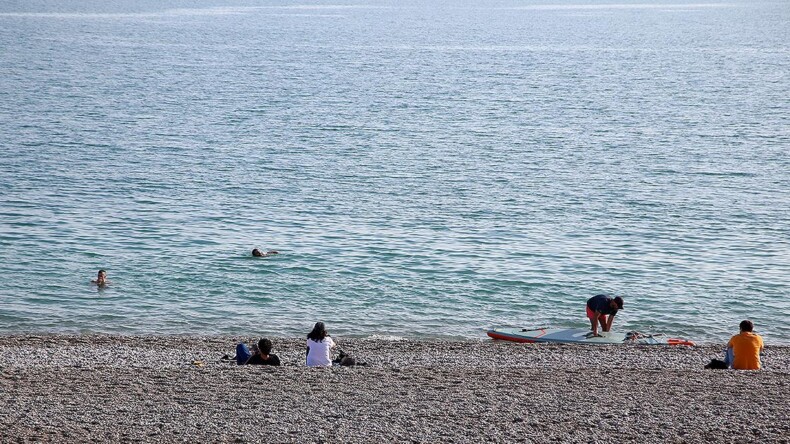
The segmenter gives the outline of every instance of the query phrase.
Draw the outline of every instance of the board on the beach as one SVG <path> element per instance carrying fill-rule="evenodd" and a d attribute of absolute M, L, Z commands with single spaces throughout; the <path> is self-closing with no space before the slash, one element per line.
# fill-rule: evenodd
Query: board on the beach
<path fill-rule="evenodd" d="M 560 343 L 600 345 L 627 344 L 650 345 L 695 345 L 691 341 L 680 338 L 669 338 L 662 335 L 648 335 L 631 332 L 627 333 L 609 332 L 603 332 L 600 337 L 590 337 L 590 329 L 558 329 L 542 328 L 533 330 L 518 328 L 495 328 L 488 330 L 487 334 L 490 338 L 525 343 Z"/>

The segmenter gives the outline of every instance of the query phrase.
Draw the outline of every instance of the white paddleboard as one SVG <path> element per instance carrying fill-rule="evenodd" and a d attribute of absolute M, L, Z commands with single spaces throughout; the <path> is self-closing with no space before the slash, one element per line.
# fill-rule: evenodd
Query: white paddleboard
<path fill-rule="evenodd" d="M 654 335 L 648 335 L 635 332 L 622 333 L 616 332 L 603 332 L 597 337 L 591 336 L 591 330 L 585 329 L 560 329 L 544 328 L 534 329 L 512 328 L 495 328 L 487 331 L 488 336 L 495 339 L 526 343 L 565 343 L 609 345 L 618 344 L 663 345 L 694 345 L 693 342 L 680 338 L 670 338 L 660 334 Z"/>

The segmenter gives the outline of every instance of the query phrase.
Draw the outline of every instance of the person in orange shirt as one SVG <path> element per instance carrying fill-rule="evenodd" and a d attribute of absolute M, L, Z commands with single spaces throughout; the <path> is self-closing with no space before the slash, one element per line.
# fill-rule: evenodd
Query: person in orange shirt
<path fill-rule="evenodd" d="M 725 362 L 733 369 L 744 370 L 758 370 L 761 368 L 760 355 L 763 350 L 763 339 L 758 335 L 753 332 L 753 324 L 750 320 L 745 320 L 740 323 L 740 333 L 732 337 L 728 343 L 727 348 L 727 354 Z"/>

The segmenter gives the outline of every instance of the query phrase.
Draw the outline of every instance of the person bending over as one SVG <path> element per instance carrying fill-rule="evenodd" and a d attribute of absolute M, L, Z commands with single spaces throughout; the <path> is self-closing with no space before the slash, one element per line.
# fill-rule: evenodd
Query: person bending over
<path fill-rule="evenodd" d="M 591 327 L 592 331 L 591 336 L 599 336 L 598 327 L 599 323 L 603 332 L 610 332 L 614 317 L 618 311 L 623 308 L 623 298 L 618 296 L 612 299 L 609 295 L 600 294 L 588 299 L 586 305 L 586 314 L 591 323 Z"/>
<path fill-rule="evenodd" d="M 332 365 L 331 352 L 331 348 L 335 347 L 335 344 L 327 332 L 323 322 L 317 322 L 312 330 L 307 336 L 307 352 L 306 365 L 310 367 L 326 367 Z"/>
<path fill-rule="evenodd" d="M 762 337 L 752 332 L 754 327 L 752 321 L 745 320 L 740 323 L 740 333 L 732 337 L 728 343 L 727 348 L 727 355 L 725 361 L 731 368 L 741 370 L 759 370 L 761 367 L 760 355 L 763 350 L 764 343 Z"/>

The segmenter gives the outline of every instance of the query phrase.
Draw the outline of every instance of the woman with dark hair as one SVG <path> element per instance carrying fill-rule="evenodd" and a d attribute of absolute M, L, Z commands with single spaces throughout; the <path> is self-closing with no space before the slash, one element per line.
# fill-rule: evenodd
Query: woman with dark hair
<path fill-rule="evenodd" d="M 331 350 L 335 345 L 332 339 L 327 332 L 323 322 L 317 322 L 312 330 L 307 336 L 307 355 L 306 364 L 310 367 L 323 367 L 332 365 Z"/>

